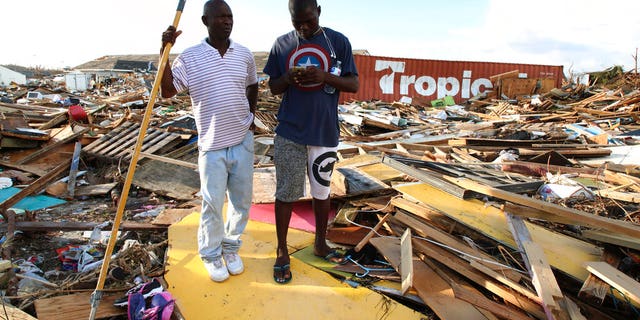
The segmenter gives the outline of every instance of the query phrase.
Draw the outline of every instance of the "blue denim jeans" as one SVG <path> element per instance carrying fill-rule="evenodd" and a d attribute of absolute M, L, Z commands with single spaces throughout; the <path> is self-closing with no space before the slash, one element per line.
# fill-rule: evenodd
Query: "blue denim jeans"
<path fill-rule="evenodd" d="M 198 232 L 198 243 L 199 253 L 203 261 L 210 261 L 224 253 L 232 253 L 238 251 L 242 243 L 240 238 L 247 224 L 252 200 L 254 145 L 253 133 L 248 131 L 242 142 L 235 146 L 213 151 L 201 151 L 199 155 L 199 174 L 201 183 L 202 209 Z M 228 200 L 225 223 L 222 211 L 226 195 Z"/>

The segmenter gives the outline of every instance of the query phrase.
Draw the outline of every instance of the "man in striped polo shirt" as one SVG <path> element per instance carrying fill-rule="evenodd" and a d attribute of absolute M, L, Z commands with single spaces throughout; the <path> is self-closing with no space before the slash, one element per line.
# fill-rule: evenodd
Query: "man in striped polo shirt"
<path fill-rule="evenodd" d="M 256 68 L 252 52 L 229 38 L 233 24 L 232 10 L 224 0 L 209 0 L 204 5 L 202 21 L 208 30 L 208 37 L 198 44 L 184 50 L 164 72 L 161 83 L 162 97 L 169 98 L 182 91 L 189 91 L 198 132 L 199 166 L 202 200 L 202 209 L 198 232 L 198 242 L 199 254 L 212 280 L 218 282 L 226 280 L 230 275 L 242 274 L 244 267 L 238 252 L 241 245 L 241 236 L 247 224 L 252 198 L 254 146 L 253 135 L 253 122 L 258 90 Z M 168 42 L 173 43 L 181 33 L 171 26 L 163 34 L 163 49 Z M 226 194 L 229 200 L 225 223 L 222 212 Z"/>

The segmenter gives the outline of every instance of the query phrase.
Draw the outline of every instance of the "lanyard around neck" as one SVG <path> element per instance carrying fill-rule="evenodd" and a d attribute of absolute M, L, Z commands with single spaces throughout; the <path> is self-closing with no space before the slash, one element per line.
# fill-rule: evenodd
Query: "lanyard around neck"
<path fill-rule="evenodd" d="M 326 34 L 323 27 L 319 27 L 319 31 L 321 31 L 328 46 L 330 52 L 330 56 L 332 59 L 336 59 L 337 57 L 331 42 Z M 296 31 L 296 48 L 294 52 L 297 52 L 299 48 L 300 42 L 300 36 L 299 36 Z M 317 30 L 314 34 L 314 37 L 316 33 L 317 35 Z"/>

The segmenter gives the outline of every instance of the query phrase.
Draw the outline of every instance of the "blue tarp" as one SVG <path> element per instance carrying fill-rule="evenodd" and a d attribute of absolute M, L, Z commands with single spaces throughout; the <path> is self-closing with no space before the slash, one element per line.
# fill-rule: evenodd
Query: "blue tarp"
<path fill-rule="evenodd" d="M 57 198 L 44 195 L 32 195 L 24 198 L 17 203 L 12 208 L 22 209 L 23 210 L 32 211 L 55 206 L 66 203 L 66 201 Z M 21 191 L 21 188 L 12 187 L 8 187 L 10 188 L 0 189 L 0 203 Z"/>

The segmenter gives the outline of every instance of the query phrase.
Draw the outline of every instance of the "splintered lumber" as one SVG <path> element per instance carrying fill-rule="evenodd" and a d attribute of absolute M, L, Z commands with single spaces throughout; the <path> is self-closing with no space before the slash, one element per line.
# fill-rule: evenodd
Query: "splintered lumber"
<path fill-rule="evenodd" d="M 573 219 L 576 225 L 586 226 L 597 229 L 604 229 L 614 233 L 619 233 L 638 238 L 640 235 L 640 226 L 627 222 L 594 215 L 578 210 L 547 202 L 496 188 L 482 184 L 466 178 L 455 178 L 443 176 L 443 178 L 463 188 L 483 194 L 526 206 L 546 212 L 552 215 Z"/>
<path fill-rule="evenodd" d="M 476 199 L 462 200 L 446 192 L 422 183 L 410 183 L 394 186 L 394 189 L 400 192 L 406 197 L 422 203 L 485 235 L 514 249 L 518 248 L 508 227 L 503 211 L 496 207 Z M 544 249 L 547 258 L 551 265 L 580 281 L 584 281 L 588 277 L 589 273 L 581 264 L 586 261 L 599 261 L 602 253 L 601 248 L 589 243 L 525 221 L 526 226 L 530 231 L 532 239 Z"/>
<path fill-rule="evenodd" d="M 418 296 L 434 311 L 439 318 L 445 320 L 468 319 L 474 319 L 483 320 L 487 318 L 472 305 L 455 297 L 452 288 L 440 277 L 434 271 L 429 268 L 421 261 L 415 258 L 413 262 L 415 280 L 414 289 L 418 292 Z M 380 238 L 371 239 L 371 244 L 375 246 L 378 250 L 391 264 L 394 268 L 398 269 L 400 262 L 400 239 Z"/>
<path fill-rule="evenodd" d="M 401 260 L 399 268 L 402 281 L 402 285 L 401 292 L 404 296 L 413 285 L 413 253 L 411 243 L 411 228 L 406 228 L 400 240 L 401 250 Z"/>
<path fill-rule="evenodd" d="M 586 262 L 585 265 L 588 271 L 609 284 L 637 303 L 640 303 L 640 283 L 615 268 L 606 262 L 598 261 Z"/>

